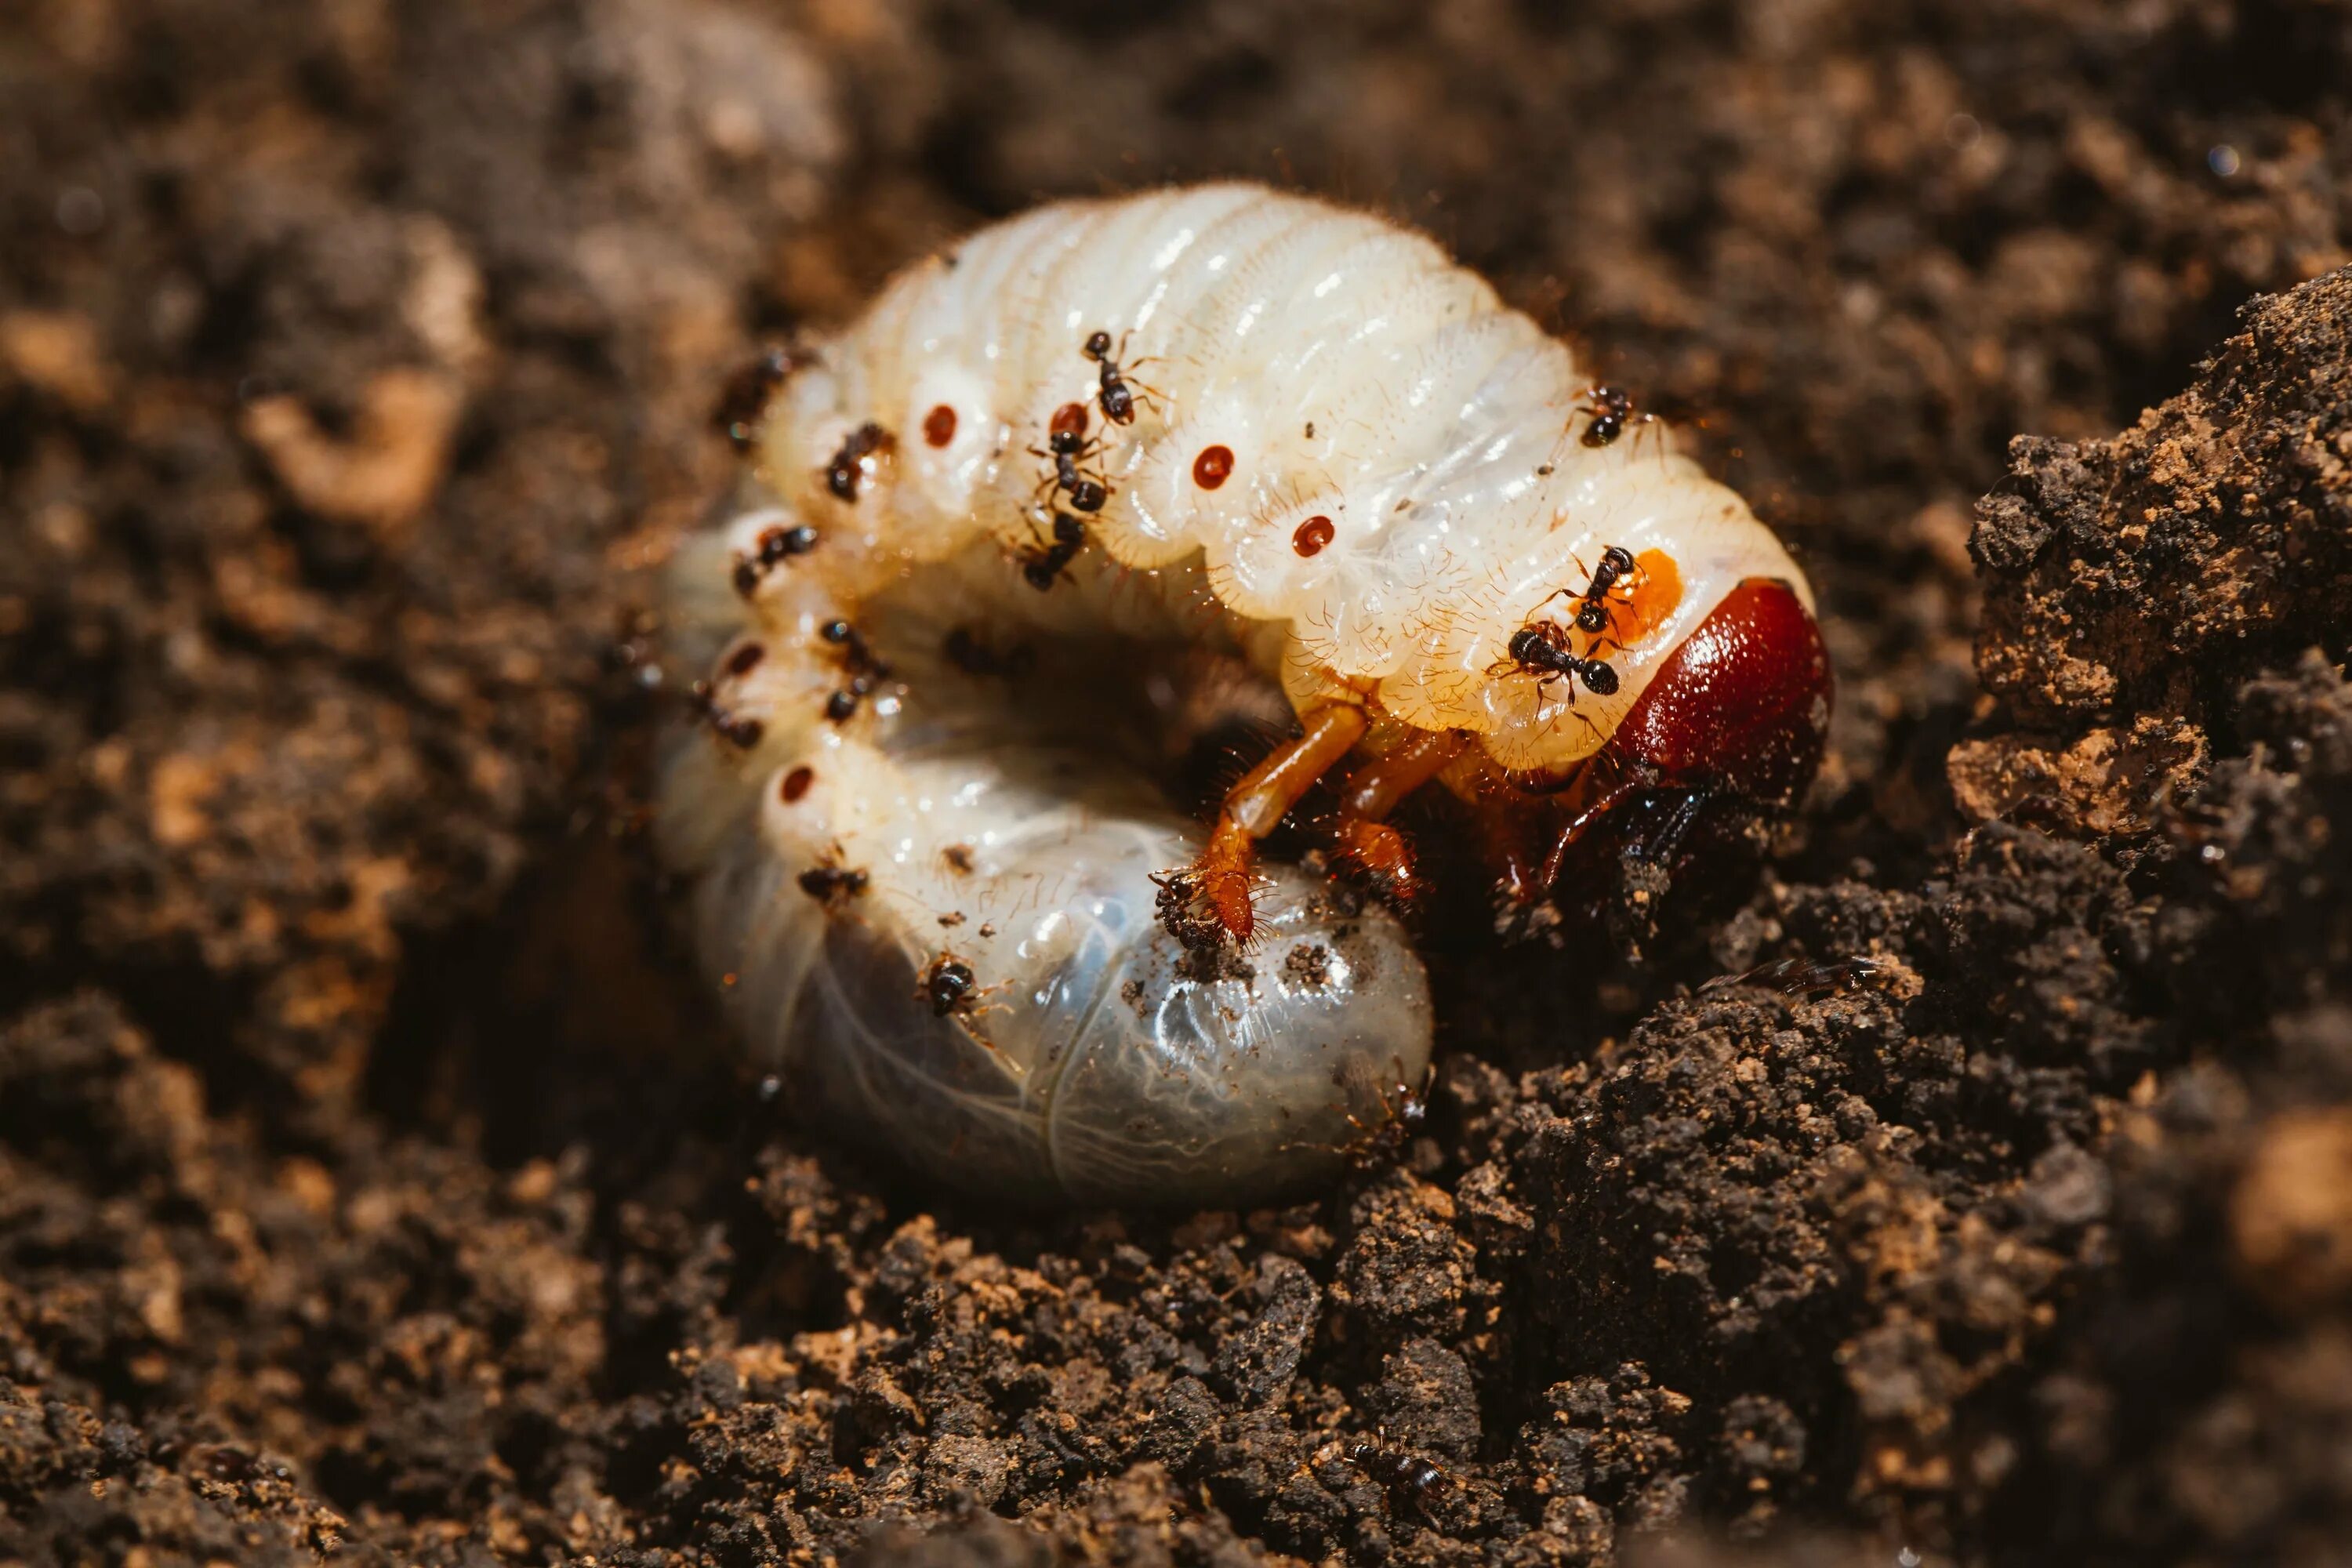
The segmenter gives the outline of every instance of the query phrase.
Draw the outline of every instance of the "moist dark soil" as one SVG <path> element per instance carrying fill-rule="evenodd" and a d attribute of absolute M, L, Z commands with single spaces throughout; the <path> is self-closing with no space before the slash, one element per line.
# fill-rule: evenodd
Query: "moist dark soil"
<path fill-rule="evenodd" d="M 2316 0 L 1510 3 L 974 0 L 26 0 L 0 29 L 0 1562 L 883 1563 L 2326 1562 L 2352 1533 L 2352 11 Z M 1006 1212 L 921 1186 L 793 1127 L 789 1081 L 760 1094 L 688 972 L 642 841 L 644 755 L 672 700 L 644 681 L 646 567 L 725 489 L 733 459 L 711 414 L 761 346 L 849 313 L 894 264 L 1039 197 L 1236 174 L 1342 196 L 1429 227 L 1685 432 L 1794 544 L 1819 590 L 1841 690 L 1829 763 L 1766 860 L 1701 893 L 1634 876 L 1603 942 L 1503 950 L 1432 931 L 1445 1054 L 1425 1126 L 1398 1161 L 1288 1208 L 1190 1215 Z"/>

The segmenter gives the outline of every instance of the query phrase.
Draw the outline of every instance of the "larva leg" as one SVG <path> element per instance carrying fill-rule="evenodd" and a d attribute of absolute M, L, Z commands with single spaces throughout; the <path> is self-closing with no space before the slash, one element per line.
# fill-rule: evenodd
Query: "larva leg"
<path fill-rule="evenodd" d="M 1251 879 L 1255 842 L 1270 834 L 1319 777 L 1344 756 L 1362 736 L 1369 721 L 1361 707 L 1335 703 L 1306 717 L 1302 736 L 1276 749 L 1229 791 L 1206 847 L 1193 867 L 1169 880 L 1169 889 L 1195 909 L 1169 911 L 1180 922 L 1185 915 L 1212 921 L 1237 943 L 1247 943 L 1255 929 Z"/>
<path fill-rule="evenodd" d="M 1467 740 L 1460 731 L 1426 732 L 1351 773 L 1343 792 L 1336 842 L 1339 851 L 1397 893 L 1409 893 L 1414 888 L 1414 858 L 1405 837 L 1384 820 L 1399 803 L 1431 780 L 1458 755 Z"/>

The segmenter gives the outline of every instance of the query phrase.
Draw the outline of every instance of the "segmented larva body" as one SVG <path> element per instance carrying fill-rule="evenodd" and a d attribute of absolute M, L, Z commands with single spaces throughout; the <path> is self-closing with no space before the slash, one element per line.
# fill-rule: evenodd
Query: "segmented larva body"
<path fill-rule="evenodd" d="M 1718 780 L 1757 797 L 1787 796 L 1818 759 L 1829 685 L 1803 576 L 1740 500 L 1676 453 L 1662 426 L 1617 440 L 1631 406 L 1429 240 L 1372 217 L 1247 184 L 1223 184 L 1045 207 L 982 232 L 898 277 L 858 322 L 779 362 L 738 432 L 752 456 L 740 512 L 680 552 L 670 619 L 707 719 L 673 753 L 661 802 L 667 855 L 694 879 L 702 946 L 749 1037 L 826 1116 L 961 1183 L 1104 1200 L 1248 1198 L 1328 1169 L 1421 1081 L 1433 1029 L 1422 967 L 1393 916 L 1316 873 L 1251 855 L 1318 774 L 1352 756 L 1335 847 L 1391 882 L 1412 875 L 1388 807 L 1429 780 L 1498 816 L 1571 835 L 1628 791 Z M 1305 732 L 1239 784 L 1206 837 L 1158 783 L 1217 718 L 1278 690 Z"/>

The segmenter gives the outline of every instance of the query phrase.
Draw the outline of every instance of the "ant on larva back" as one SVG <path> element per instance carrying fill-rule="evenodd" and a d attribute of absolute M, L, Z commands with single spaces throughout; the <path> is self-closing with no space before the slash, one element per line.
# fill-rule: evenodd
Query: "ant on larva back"
<path fill-rule="evenodd" d="M 1123 334 L 1118 345 L 1118 356 L 1114 358 L 1108 332 L 1097 329 L 1086 339 L 1081 353 L 1098 366 L 1098 402 L 1106 418 L 1120 426 L 1133 422 L 1136 399 L 1133 389 L 1121 368 L 1127 340 Z M 1147 359 L 1135 364 L 1152 363 Z M 1149 395 L 1152 389 L 1146 387 L 1142 389 Z"/>
<path fill-rule="evenodd" d="M 1567 679 L 1571 703 L 1576 684 L 1580 681 L 1593 695 L 1605 698 L 1615 694 L 1621 686 L 1617 670 L 1604 659 L 1579 655 L 1568 645 L 1568 629 L 1551 621 L 1528 622 L 1513 634 L 1507 646 L 1507 659 L 1521 671 L 1537 675 L 1540 684 L 1558 677 Z"/>
<path fill-rule="evenodd" d="M 979 986 L 972 968 L 960 959 L 943 952 L 936 958 L 925 972 L 922 983 L 924 995 L 936 1016 L 944 1017 L 958 1012 L 969 1012 Z"/>
<path fill-rule="evenodd" d="M 1031 546 L 1021 556 L 1024 581 L 1040 592 L 1049 591 L 1062 575 L 1070 562 L 1084 549 L 1087 536 L 1084 523 L 1071 514 L 1056 510 L 1054 514 L 1052 543 Z"/>
<path fill-rule="evenodd" d="M 1612 590 L 1635 569 L 1633 557 L 1623 546 L 1612 545 L 1603 550 L 1601 559 L 1581 595 L 1574 620 L 1578 629 L 1591 636 L 1597 636 L 1611 629 L 1610 607 L 1606 600 Z"/>
<path fill-rule="evenodd" d="M 826 486 L 833 495 L 843 501 L 856 503 L 866 480 L 875 470 L 877 458 L 895 449 L 895 438 L 882 425 L 870 420 L 858 426 L 844 440 L 826 468 Z"/>
<path fill-rule="evenodd" d="M 1100 451 L 1100 443 L 1087 438 L 1087 416 L 1084 404 L 1069 403 L 1055 411 L 1049 426 L 1047 449 L 1027 448 L 1031 455 L 1049 458 L 1054 471 L 1037 486 L 1037 494 L 1067 493 L 1072 510 L 1088 514 L 1101 510 L 1110 493 L 1108 485 L 1097 477 L 1084 474 L 1079 465 Z"/>
<path fill-rule="evenodd" d="M 1590 418 L 1580 438 L 1585 447 L 1596 448 L 1607 447 L 1618 439 L 1628 423 L 1654 423 L 1657 416 L 1637 411 L 1631 393 L 1622 388 L 1598 384 L 1586 391 L 1580 408 Z"/>
<path fill-rule="evenodd" d="M 818 634 L 824 642 L 842 649 L 842 665 L 849 679 L 845 686 L 832 692 L 825 705 L 825 717 L 837 724 L 854 715 L 862 700 L 872 691 L 876 684 L 889 674 L 888 667 L 876 657 L 861 634 L 847 620 L 836 618 L 823 625 Z"/>

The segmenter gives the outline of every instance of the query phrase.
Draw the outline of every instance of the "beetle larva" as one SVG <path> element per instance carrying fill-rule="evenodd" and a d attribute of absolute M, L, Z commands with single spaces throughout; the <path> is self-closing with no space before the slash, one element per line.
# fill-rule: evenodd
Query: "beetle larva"
<path fill-rule="evenodd" d="M 1622 397 L 1579 374 L 1570 354 L 1426 239 L 1370 216 L 1243 184 L 1043 207 L 901 274 L 847 331 L 773 360 L 735 428 L 751 455 L 740 510 L 680 552 L 669 618 L 704 721 L 672 753 L 661 793 L 665 853 L 693 882 L 700 944 L 746 1033 L 821 1117 L 964 1185 L 1106 1201 L 1248 1199 L 1328 1172 L 1425 1071 L 1433 1026 L 1423 969 L 1394 916 L 1316 873 L 1255 855 L 1318 777 L 1354 757 L 1328 827 L 1332 854 L 1395 890 L 1417 875 L 1391 808 L 1435 781 L 1492 820 L 1506 887 L 1533 900 L 1586 825 L 1633 796 L 1787 802 L 1819 762 L 1830 679 L 1802 575 L 1742 501 L 1688 461 Z M 1160 787 L 1183 741 L 1250 691 L 1284 698 L 1300 732 L 1234 784 L 1205 835 Z"/>

